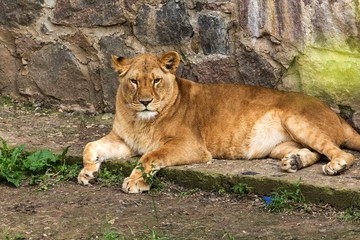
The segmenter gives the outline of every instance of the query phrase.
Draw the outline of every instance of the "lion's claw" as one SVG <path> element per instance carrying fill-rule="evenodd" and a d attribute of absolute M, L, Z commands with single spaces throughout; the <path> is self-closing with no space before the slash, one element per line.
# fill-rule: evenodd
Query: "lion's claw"
<path fill-rule="evenodd" d="M 138 193 L 145 192 L 150 190 L 151 185 L 147 183 L 141 178 L 134 179 L 134 178 L 129 177 L 125 179 L 123 184 L 122 186 L 122 190 L 127 193 Z"/>

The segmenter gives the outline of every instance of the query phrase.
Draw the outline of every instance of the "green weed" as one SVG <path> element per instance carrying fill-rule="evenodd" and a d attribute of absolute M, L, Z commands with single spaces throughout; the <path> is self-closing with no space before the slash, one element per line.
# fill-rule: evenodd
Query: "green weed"
<path fill-rule="evenodd" d="M 288 190 L 283 187 L 279 187 L 275 192 L 271 192 L 273 196 L 269 199 L 268 197 L 267 199 L 267 205 L 264 207 L 268 209 L 272 212 L 279 212 L 286 211 L 291 214 L 292 213 L 294 209 L 307 209 L 307 205 L 305 201 L 305 199 L 300 189 L 300 187 L 301 177 L 297 183 L 293 183 L 294 188 L 295 186 L 295 191 L 293 190 Z"/>
<path fill-rule="evenodd" d="M 190 195 L 196 192 L 201 191 L 197 188 L 195 188 L 186 192 L 182 192 L 178 194 L 175 194 L 176 197 L 184 197 L 188 195 Z"/>
<path fill-rule="evenodd" d="M 10 183 L 17 187 L 19 187 L 23 180 L 28 179 L 31 185 L 36 185 L 40 184 L 42 185 L 39 190 L 45 190 L 51 185 L 61 182 L 74 179 L 80 170 L 80 165 L 67 165 L 65 162 L 65 156 L 70 146 L 64 149 L 64 150 L 60 156 L 54 155 L 50 150 L 43 150 L 29 154 L 24 154 L 25 143 L 16 149 L 9 149 L 5 140 L 0 137 L 3 146 L 0 150 L 0 181 L 5 181 Z"/>
<path fill-rule="evenodd" d="M 360 223 L 360 209 L 352 207 L 348 208 L 343 212 L 340 212 L 339 214 L 339 218 L 348 222 L 355 222 Z"/>
<path fill-rule="evenodd" d="M 108 170 L 107 168 L 103 168 L 99 173 L 99 176 L 97 180 L 100 183 L 104 186 L 117 185 L 121 185 L 123 181 L 124 177 L 121 167 L 120 169 L 116 169 Z"/>
<path fill-rule="evenodd" d="M 15 236 L 11 237 L 10 234 L 10 232 L 9 234 L 5 227 L 2 227 L 2 236 L 0 233 L 0 238 L 6 240 L 22 240 L 26 238 L 24 236 L 19 234 Z"/>
<path fill-rule="evenodd" d="M 152 201 L 153 205 L 154 213 L 157 220 L 158 222 L 157 208 L 154 198 L 152 196 Z"/>
<path fill-rule="evenodd" d="M 146 173 L 142 162 L 139 161 L 138 160 L 136 169 L 140 170 L 142 172 L 142 176 L 145 182 L 152 185 L 156 177 L 155 173 L 158 171 L 154 168 L 157 167 L 154 165 L 155 161 L 152 162 L 150 170 L 147 172 Z"/>
<path fill-rule="evenodd" d="M 103 227 L 102 230 L 101 236 L 100 240 L 124 240 L 137 239 L 141 238 L 139 239 L 158 240 L 166 240 L 167 238 L 163 232 L 160 229 L 156 230 L 152 229 L 149 227 L 145 225 L 145 226 L 148 231 L 148 233 L 139 233 L 135 234 L 132 228 L 129 226 L 130 231 L 132 236 L 129 236 L 124 233 L 115 227 L 114 228 L 110 222 L 113 220 L 111 216 L 106 216 L 106 222 Z M 89 233 L 89 239 L 93 239 L 91 235 L 91 233 Z"/>
<path fill-rule="evenodd" d="M 167 238 L 164 233 L 160 230 L 154 230 L 148 227 L 149 226 L 144 226 L 151 232 L 149 234 L 145 234 L 145 236 L 147 239 L 156 240 L 166 240 Z"/>
<path fill-rule="evenodd" d="M 231 236 L 227 231 L 223 236 L 222 239 L 225 237 L 227 237 L 228 240 L 234 240 L 235 238 Z"/>
<path fill-rule="evenodd" d="M 233 187 L 233 188 L 234 193 L 236 193 L 240 195 L 243 195 L 248 194 L 252 191 L 252 187 L 249 187 L 248 184 L 243 183 L 239 183 Z"/>
<path fill-rule="evenodd" d="M 152 190 L 158 191 L 162 191 L 166 188 L 167 184 L 161 181 L 160 180 L 156 175 L 156 173 L 158 170 L 155 165 L 155 161 L 152 162 L 150 170 L 147 172 L 145 172 L 145 167 L 144 169 L 143 163 L 138 160 L 136 163 L 136 169 L 140 170 L 142 173 L 142 177 L 146 183 L 150 184 L 152 186 Z"/>

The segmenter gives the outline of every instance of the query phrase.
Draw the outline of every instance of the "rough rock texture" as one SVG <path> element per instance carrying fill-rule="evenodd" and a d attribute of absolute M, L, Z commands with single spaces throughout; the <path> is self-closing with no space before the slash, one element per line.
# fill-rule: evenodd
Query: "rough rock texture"
<path fill-rule="evenodd" d="M 115 106 L 115 98 L 119 84 L 118 79 L 118 75 L 113 69 L 111 65 L 111 55 L 122 56 L 128 58 L 133 58 L 136 54 L 130 49 L 123 46 L 126 46 L 125 41 L 121 37 L 115 36 L 105 36 L 100 39 L 100 46 L 101 52 L 103 56 L 102 61 L 102 66 L 100 72 L 101 81 L 103 88 L 103 96 L 106 106 Z"/>
<path fill-rule="evenodd" d="M 185 4 L 180 2 L 177 3 L 173 0 L 171 0 L 163 6 L 152 6 L 145 4 L 142 7 L 136 19 L 136 23 L 134 26 L 134 34 L 145 43 L 152 45 L 164 45 L 179 44 L 184 41 L 188 41 L 193 34 L 193 29 L 190 23 L 190 18 L 186 11 Z"/>
<path fill-rule="evenodd" d="M 18 68 L 17 66 L 18 64 L 16 59 L 12 57 L 10 53 L 3 44 L 0 43 L 0 92 L 4 94 L 12 96 L 16 96 L 17 89 L 16 88 L 16 80 L 18 73 Z"/>
<path fill-rule="evenodd" d="M 42 8 L 41 4 L 43 4 L 45 0 L 0 0 L 0 24 L 3 28 L 7 29 L 18 28 L 22 26 L 28 26 L 32 24 L 39 17 Z"/>
<path fill-rule="evenodd" d="M 126 21 L 123 11 L 118 0 L 100 0 L 96 1 L 82 0 L 58 0 L 55 6 L 53 13 L 54 16 L 51 21 L 55 24 L 74 26 L 81 27 L 103 26 L 107 26 L 121 24 Z"/>
<path fill-rule="evenodd" d="M 182 58 L 182 62 L 177 72 L 179 76 L 203 83 L 231 82 L 257 85 L 290 91 L 299 91 L 319 97 L 325 101 L 336 111 L 343 116 L 355 127 L 360 128 L 360 70 L 360 4 L 358 0 L 281 0 L 277 1 L 251 0 L 238 1 L 234 0 L 215 1 L 211 0 L 126 0 L 122 1 L 114 0 L 91 1 L 85 0 L 1 0 L 0 8 L 0 93 L 33 101 L 40 101 L 69 110 L 97 112 L 114 111 L 116 90 L 118 83 L 117 77 L 111 67 L 110 55 L 114 54 L 129 58 L 142 53 L 147 52 L 159 55 L 170 50 L 178 51 Z"/>

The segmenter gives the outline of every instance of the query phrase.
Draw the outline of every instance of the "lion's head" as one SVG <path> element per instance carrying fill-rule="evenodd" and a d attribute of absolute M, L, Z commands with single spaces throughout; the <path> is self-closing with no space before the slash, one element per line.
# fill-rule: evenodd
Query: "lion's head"
<path fill-rule="evenodd" d="M 169 102 L 174 94 L 176 87 L 175 77 L 174 73 L 179 65 L 180 58 L 177 52 L 172 51 L 166 53 L 160 57 L 148 54 L 145 54 L 129 59 L 112 55 L 113 65 L 114 69 L 119 75 L 120 86 L 119 87 L 119 94 L 121 94 L 124 100 L 126 105 L 135 111 L 138 118 L 145 120 L 153 119 Z"/>

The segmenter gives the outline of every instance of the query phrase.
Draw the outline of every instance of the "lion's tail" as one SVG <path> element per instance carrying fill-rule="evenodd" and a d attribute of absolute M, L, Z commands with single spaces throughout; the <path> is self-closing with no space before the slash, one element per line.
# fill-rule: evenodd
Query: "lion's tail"
<path fill-rule="evenodd" d="M 344 133 L 345 141 L 343 144 L 343 146 L 347 147 L 347 148 L 355 150 L 360 151 L 360 136 L 345 120 L 340 117 L 339 117 L 341 121 Z"/>

